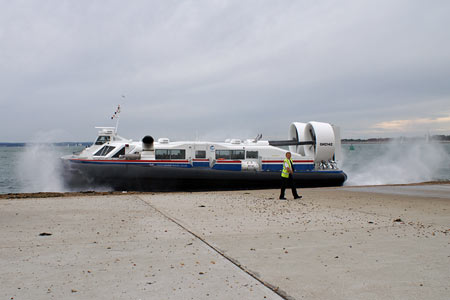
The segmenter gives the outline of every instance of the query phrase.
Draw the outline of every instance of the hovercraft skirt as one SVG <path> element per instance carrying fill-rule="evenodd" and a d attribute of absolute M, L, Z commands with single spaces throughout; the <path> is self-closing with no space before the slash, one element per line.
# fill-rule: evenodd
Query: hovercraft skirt
<path fill-rule="evenodd" d="M 198 191 L 252 189 L 264 189 L 279 188 L 281 184 L 281 177 L 279 172 L 243 171 L 236 171 L 216 170 L 208 168 L 182 168 L 159 166 L 152 166 L 141 164 L 96 164 L 66 162 L 71 165 L 66 167 L 64 176 L 67 186 L 72 189 L 89 190 L 98 187 L 103 187 L 115 190 L 136 191 Z M 295 187 L 314 187 L 341 186 L 346 179 L 346 174 L 342 171 L 309 171 L 294 173 Z"/>

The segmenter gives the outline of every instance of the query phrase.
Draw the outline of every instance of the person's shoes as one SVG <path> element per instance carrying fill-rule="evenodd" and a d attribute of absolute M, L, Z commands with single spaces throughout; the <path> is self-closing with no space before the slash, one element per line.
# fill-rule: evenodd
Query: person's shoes
<path fill-rule="evenodd" d="M 294 199 L 301 199 L 303 197 L 301 196 L 296 196 L 298 197 L 294 197 Z"/>
<path fill-rule="evenodd" d="M 286 198 L 282 197 L 278 198 L 281 200 L 288 200 Z"/>

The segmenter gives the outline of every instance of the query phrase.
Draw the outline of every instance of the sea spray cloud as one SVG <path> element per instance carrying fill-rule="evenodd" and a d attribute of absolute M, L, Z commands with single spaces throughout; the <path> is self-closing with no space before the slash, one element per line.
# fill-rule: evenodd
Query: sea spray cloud
<path fill-rule="evenodd" d="M 19 155 L 19 159 L 16 170 L 23 192 L 64 192 L 64 187 L 61 175 L 61 167 L 59 159 L 60 155 L 55 146 L 48 144 L 28 144 L 24 147 L 23 152 Z"/>
<path fill-rule="evenodd" d="M 395 142 L 385 144 L 369 145 L 357 145 L 357 151 L 347 151 L 343 164 L 343 170 L 347 173 L 348 177 L 346 185 L 368 185 L 391 184 L 399 184 L 421 182 L 442 179 L 442 175 L 443 171 L 450 169 L 450 156 L 443 144 L 436 143 L 414 142 L 403 143 Z"/>
<path fill-rule="evenodd" d="M 65 192 L 90 191 L 94 190 L 100 192 L 111 191 L 110 187 L 106 185 L 93 185 L 87 182 L 79 186 L 69 188 L 65 179 L 65 173 L 67 170 L 62 162 L 61 157 L 81 151 L 84 146 L 58 146 L 54 144 L 56 141 L 66 139 L 68 135 L 64 130 L 51 130 L 53 131 L 40 132 L 36 133 L 31 142 L 26 145 L 18 155 L 15 164 L 15 176 L 18 180 L 20 192 Z"/>
<path fill-rule="evenodd" d="M 64 136 L 63 132 L 59 130 L 53 130 L 46 132 L 40 132 L 35 135 L 31 143 L 29 143 L 23 148 L 23 152 L 18 157 L 18 161 L 16 167 L 17 178 L 18 178 L 23 192 L 64 192 L 64 184 L 63 184 L 60 160 L 61 153 L 60 149 L 51 143 L 56 140 L 61 136 Z"/>

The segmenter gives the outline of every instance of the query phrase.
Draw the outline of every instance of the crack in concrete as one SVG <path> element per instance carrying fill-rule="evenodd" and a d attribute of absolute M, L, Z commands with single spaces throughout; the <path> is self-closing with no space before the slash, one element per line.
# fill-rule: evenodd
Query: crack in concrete
<path fill-rule="evenodd" d="M 185 231 L 187 232 L 203 243 L 209 248 L 237 267 L 251 277 L 280 297 L 285 300 L 295 300 L 295 298 L 289 295 L 278 287 L 271 284 L 258 277 L 255 273 L 251 271 L 244 266 L 237 260 L 229 256 L 217 247 L 211 243 L 207 241 L 198 234 L 188 228 L 184 225 L 178 220 L 172 217 L 168 214 L 159 209 L 139 196 L 136 196 L 138 199 L 154 210 L 159 213 L 164 217 L 174 223 Z"/>

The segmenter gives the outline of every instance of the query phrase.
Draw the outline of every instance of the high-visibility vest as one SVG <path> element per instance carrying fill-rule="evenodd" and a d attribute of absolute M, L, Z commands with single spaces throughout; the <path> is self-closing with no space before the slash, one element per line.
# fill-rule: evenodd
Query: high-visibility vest
<path fill-rule="evenodd" d="M 283 165 L 283 169 L 281 175 L 281 176 L 285 178 L 289 178 L 289 173 L 286 167 L 286 165 L 287 163 L 289 167 L 292 171 L 292 163 L 290 159 L 286 158 L 285 159 Z"/>

